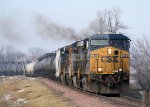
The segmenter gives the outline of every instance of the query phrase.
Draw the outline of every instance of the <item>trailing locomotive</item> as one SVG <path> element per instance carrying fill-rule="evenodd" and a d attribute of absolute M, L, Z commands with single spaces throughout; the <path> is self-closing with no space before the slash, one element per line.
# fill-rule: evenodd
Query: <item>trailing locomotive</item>
<path fill-rule="evenodd" d="M 59 80 L 64 83 L 78 88 L 82 88 L 84 90 L 91 91 L 96 93 L 105 94 L 118 94 L 123 91 L 127 91 L 128 90 L 129 80 L 129 55 L 130 39 L 127 37 L 121 34 L 95 34 L 95 35 L 74 43 L 70 45 L 63 47 L 57 50 L 56 53 L 50 53 L 45 55 L 38 59 L 37 58 L 37 62 L 33 65 L 33 69 L 32 73 L 36 76 L 43 76 Z"/>

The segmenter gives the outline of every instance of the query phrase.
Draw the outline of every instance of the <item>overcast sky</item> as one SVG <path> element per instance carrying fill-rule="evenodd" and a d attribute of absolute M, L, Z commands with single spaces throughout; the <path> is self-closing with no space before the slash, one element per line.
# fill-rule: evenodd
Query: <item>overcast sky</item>
<path fill-rule="evenodd" d="M 150 11 L 149 13 L 150 7 L 150 1 L 148 0 L 93 0 L 41 0 L 0 0 L 0 22 L 4 22 L 11 26 L 11 27 L 8 28 L 13 34 L 14 35 L 8 34 L 10 36 L 6 36 L 4 37 L 0 32 L 0 46 L 5 45 L 7 44 L 12 45 L 19 49 L 24 51 L 28 49 L 30 47 L 39 47 L 50 50 L 51 51 L 70 43 L 68 40 L 68 42 L 60 41 L 62 40 L 55 41 L 48 39 L 43 39 L 36 35 L 34 27 L 34 22 L 33 20 L 36 15 L 41 15 L 45 17 L 49 20 L 64 26 L 73 28 L 78 33 L 89 24 L 92 20 L 96 18 L 96 14 L 99 9 L 102 9 L 114 7 L 119 7 L 122 11 L 121 19 L 123 23 L 127 25 L 130 29 L 127 31 L 129 35 L 132 35 L 131 39 L 132 38 L 137 38 L 141 36 L 142 35 L 150 35 Z M 7 28 L 9 26 L 7 26 L 3 28 Z M 3 24 L 0 23 L 2 27 Z"/>

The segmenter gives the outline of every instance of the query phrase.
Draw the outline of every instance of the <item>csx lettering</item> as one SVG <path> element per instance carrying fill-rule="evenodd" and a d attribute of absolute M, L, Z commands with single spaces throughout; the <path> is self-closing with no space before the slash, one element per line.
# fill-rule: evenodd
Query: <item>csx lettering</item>
<path fill-rule="evenodd" d="M 119 57 L 117 56 L 102 56 L 101 59 L 102 62 L 118 62 L 117 58 Z"/>

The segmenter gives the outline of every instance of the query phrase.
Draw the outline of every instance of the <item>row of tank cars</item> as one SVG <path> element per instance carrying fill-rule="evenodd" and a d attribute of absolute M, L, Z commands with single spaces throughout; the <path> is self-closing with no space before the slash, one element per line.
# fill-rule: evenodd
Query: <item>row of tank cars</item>
<path fill-rule="evenodd" d="M 21 62 L 0 62 L 0 76 L 10 76 L 23 75 L 23 74 L 25 71 L 25 63 Z"/>
<path fill-rule="evenodd" d="M 105 94 L 119 94 L 123 91 L 127 91 L 128 90 L 129 82 L 129 74 L 130 72 L 129 67 L 130 69 L 129 55 L 130 39 L 126 36 L 122 34 L 96 34 L 84 39 L 79 41 L 77 41 L 67 46 L 65 46 L 52 53 L 48 53 L 35 60 L 31 62 L 26 65 L 26 70 L 25 75 L 28 76 L 36 76 L 34 77 L 40 76 L 50 78 L 56 80 L 58 80 L 65 84 L 67 84 L 73 86 L 77 88 L 81 88 L 84 90 L 91 91 L 96 93 Z"/>
<path fill-rule="evenodd" d="M 36 77 L 38 76 L 47 77 L 51 77 L 55 72 L 56 68 L 55 63 L 55 59 L 56 53 L 48 53 L 39 58 L 31 62 L 26 65 L 26 70 L 25 75 L 28 76 Z"/>

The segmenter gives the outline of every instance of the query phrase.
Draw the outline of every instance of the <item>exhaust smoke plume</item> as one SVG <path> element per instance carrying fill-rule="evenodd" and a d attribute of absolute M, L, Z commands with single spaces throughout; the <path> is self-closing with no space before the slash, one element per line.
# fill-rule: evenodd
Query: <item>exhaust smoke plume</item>
<path fill-rule="evenodd" d="M 36 25 L 38 35 L 42 37 L 43 38 L 48 38 L 54 40 L 63 40 L 70 41 L 68 40 L 76 41 L 80 39 L 77 35 L 75 31 L 71 28 L 67 28 L 65 27 L 50 21 L 46 18 L 40 15 L 36 15 L 35 18 L 35 25 L 36 23 L 35 27 Z"/>

